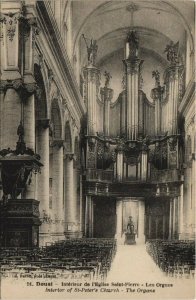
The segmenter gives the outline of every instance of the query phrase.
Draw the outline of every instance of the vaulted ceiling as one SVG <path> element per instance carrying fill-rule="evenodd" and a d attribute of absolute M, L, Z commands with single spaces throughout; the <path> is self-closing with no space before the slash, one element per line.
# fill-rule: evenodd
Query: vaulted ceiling
<path fill-rule="evenodd" d="M 93 38 L 97 40 L 99 48 L 98 57 L 98 61 L 105 60 L 106 57 L 115 51 L 124 47 L 125 38 L 131 24 L 131 14 L 130 7 L 135 4 L 136 10 L 133 16 L 133 24 L 138 33 L 140 40 L 140 46 L 145 49 L 151 50 L 164 59 L 165 59 L 164 49 L 166 44 L 171 41 L 180 41 L 182 46 L 186 33 L 190 41 L 190 47 L 193 48 L 194 24 L 194 2 L 190 1 L 142 1 L 138 0 L 134 2 L 132 1 L 121 1 L 83 0 L 77 1 L 73 1 L 73 40 L 74 50 L 77 43 L 81 43 L 82 50 L 82 60 L 85 59 L 85 44 L 81 37 L 82 33 L 88 38 Z"/>

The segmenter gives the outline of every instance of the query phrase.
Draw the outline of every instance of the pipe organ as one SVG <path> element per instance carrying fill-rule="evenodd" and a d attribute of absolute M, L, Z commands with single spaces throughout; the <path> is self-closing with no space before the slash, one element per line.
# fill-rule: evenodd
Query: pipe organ
<path fill-rule="evenodd" d="M 155 80 L 155 85 L 151 91 L 151 99 L 148 99 L 140 84 L 142 73 L 142 65 L 146 61 L 141 60 L 139 54 L 139 40 L 136 32 L 132 30 L 128 34 L 125 46 L 125 57 L 123 61 L 125 72 L 123 89 L 116 100 L 113 100 L 113 91 L 110 87 L 111 75 L 105 71 L 105 86 L 100 88 L 100 71 L 96 66 L 95 61 L 90 61 L 84 69 L 85 87 L 85 101 L 87 104 L 87 134 L 85 137 L 86 145 L 86 168 L 91 170 L 87 174 L 93 174 L 93 178 L 101 180 L 101 176 L 105 176 L 102 172 L 109 172 L 111 181 L 124 182 L 132 181 L 137 182 L 145 182 L 160 181 L 152 174 L 160 174 L 159 171 L 164 170 L 175 169 L 179 168 L 178 154 L 181 143 L 181 139 L 177 131 L 178 125 L 178 106 L 182 92 L 180 88 L 182 87 L 181 81 L 183 68 L 179 63 L 178 54 L 178 44 L 171 44 L 166 47 L 168 64 L 164 74 L 164 86 L 160 85 L 160 73 L 156 70 L 150 74 Z"/>

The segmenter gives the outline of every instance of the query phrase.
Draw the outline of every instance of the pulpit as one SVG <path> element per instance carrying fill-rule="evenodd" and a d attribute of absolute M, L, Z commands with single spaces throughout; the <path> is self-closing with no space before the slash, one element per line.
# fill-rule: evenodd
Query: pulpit
<path fill-rule="evenodd" d="M 32 173 L 40 172 L 40 170 L 43 165 L 40 161 L 40 157 L 31 149 L 26 147 L 24 140 L 24 129 L 22 123 L 20 123 L 17 132 L 19 139 L 16 145 L 16 150 L 11 150 L 10 148 L 1 150 L 0 153 L 1 173 L 3 193 L 2 199 L 0 202 L 0 238 L 1 246 L 6 247 L 21 247 L 30 248 L 39 246 L 39 227 L 41 224 L 39 217 L 39 200 L 22 198 L 25 193 L 26 186 L 30 184 Z"/>

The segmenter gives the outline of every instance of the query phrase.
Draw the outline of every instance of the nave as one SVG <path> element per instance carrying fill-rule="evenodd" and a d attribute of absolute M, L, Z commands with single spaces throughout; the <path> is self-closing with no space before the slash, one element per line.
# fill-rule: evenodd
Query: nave
<path fill-rule="evenodd" d="M 142 245 L 116 245 L 116 240 L 112 239 L 75 239 L 53 244 L 49 246 L 31 250 L 27 249 L 12 248 L 8 249 L 1 249 L 0 256 L 1 272 L 2 278 L 1 285 L 2 295 L 3 299 L 33 299 L 37 293 L 41 299 L 47 299 L 51 292 L 55 294 L 56 299 L 69 296 L 68 288 L 72 288 L 72 294 L 77 297 L 85 294 L 87 289 L 91 289 L 91 296 L 98 298 L 101 291 L 101 296 L 107 295 L 118 299 L 122 297 L 130 299 L 137 297 L 143 299 L 151 298 L 188 299 L 186 295 L 190 295 L 190 299 L 193 299 L 194 283 L 194 273 L 187 274 L 184 267 L 183 272 L 175 272 L 176 269 L 182 270 L 183 265 L 188 263 L 185 253 L 185 246 L 189 252 L 188 258 L 191 263 L 194 258 L 194 246 L 189 243 L 179 243 L 175 242 L 175 248 L 173 248 L 174 242 L 168 241 L 154 240 Z M 169 270 L 167 264 L 172 255 L 176 256 L 180 255 L 181 269 L 178 261 L 174 257 L 172 261 L 174 268 L 174 273 L 161 270 L 155 262 L 156 255 L 159 261 L 165 262 L 165 270 Z M 163 254 L 166 246 L 175 251 L 166 252 L 166 258 Z M 80 294 L 75 291 L 79 287 Z"/>

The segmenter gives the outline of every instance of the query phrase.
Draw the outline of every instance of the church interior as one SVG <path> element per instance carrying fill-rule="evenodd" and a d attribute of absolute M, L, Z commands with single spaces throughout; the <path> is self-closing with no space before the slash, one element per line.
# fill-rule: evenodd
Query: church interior
<path fill-rule="evenodd" d="M 64 250 L 70 258 L 73 253 L 80 261 L 80 253 L 86 252 L 86 257 L 93 259 L 92 252 L 99 257 L 98 269 L 105 276 L 119 245 L 127 244 L 133 247 L 144 245 L 157 264 L 166 272 L 175 271 L 174 259 L 177 252 L 179 261 L 190 262 L 189 275 L 193 267 L 195 228 L 195 205 L 196 191 L 195 168 L 195 84 L 194 1 L 134 1 L 74 0 L 37 1 L 1 0 L 0 29 L 1 68 L 0 87 L 0 232 L 1 258 L 17 253 L 24 256 L 24 251 L 32 258 L 30 250 L 35 249 L 45 257 L 60 257 Z M 156 261 L 155 252 L 163 258 L 166 248 L 172 250 L 166 265 Z"/>

